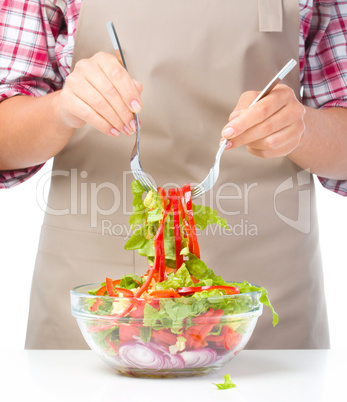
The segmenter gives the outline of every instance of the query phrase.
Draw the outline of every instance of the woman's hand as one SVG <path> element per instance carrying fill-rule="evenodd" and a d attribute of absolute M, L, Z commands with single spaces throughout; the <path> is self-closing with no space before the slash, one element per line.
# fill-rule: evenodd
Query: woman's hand
<path fill-rule="evenodd" d="M 112 136 L 117 136 L 121 133 L 128 135 L 132 133 L 136 130 L 136 123 L 133 113 L 137 113 L 141 110 L 142 106 L 141 96 L 142 88 L 141 84 L 133 80 L 125 69 L 119 62 L 115 56 L 104 52 L 100 52 L 88 59 L 83 59 L 76 63 L 75 70 L 67 77 L 65 85 L 59 96 L 59 109 L 60 115 L 65 124 L 72 128 L 78 128 L 88 123 L 103 133 Z"/>
<path fill-rule="evenodd" d="M 286 85 L 280 84 L 275 88 L 265 97 L 248 109 L 249 106 L 259 93 L 253 91 L 249 91 L 242 94 L 234 110 L 229 117 L 229 122 L 224 128 L 221 136 L 230 140 L 226 148 L 234 148 L 244 145 L 251 154 L 264 158 L 269 158 L 285 156 L 289 154 L 297 148 L 305 131 L 304 117 L 305 115 L 305 108 L 297 99 L 292 89 Z"/>

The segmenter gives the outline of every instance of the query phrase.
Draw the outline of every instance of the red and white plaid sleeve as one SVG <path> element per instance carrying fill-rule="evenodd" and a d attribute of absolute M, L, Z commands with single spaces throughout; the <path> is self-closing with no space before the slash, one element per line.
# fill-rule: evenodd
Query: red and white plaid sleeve
<path fill-rule="evenodd" d="M 62 88 L 64 81 L 70 70 L 74 44 L 74 40 L 81 0 L 2 0 L 0 10 L 0 101 L 16 95 L 42 96 Z M 10 188 L 26 180 L 38 171 L 43 165 L 12 171 L 0 171 L 0 188 Z"/>
<path fill-rule="evenodd" d="M 347 1 L 341 0 L 300 0 L 301 27 L 300 50 L 301 56 L 300 61 L 301 81 L 303 88 L 303 104 L 314 108 L 347 107 L 347 40 L 346 36 L 347 28 Z M 320 177 L 319 179 L 323 186 L 339 194 L 347 196 L 347 181 L 339 181 Z"/>

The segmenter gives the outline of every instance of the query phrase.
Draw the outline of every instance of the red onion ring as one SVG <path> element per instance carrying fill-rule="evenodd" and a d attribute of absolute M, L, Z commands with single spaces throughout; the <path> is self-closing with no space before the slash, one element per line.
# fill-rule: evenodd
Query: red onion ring
<path fill-rule="evenodd" d="M 121 362 L 128 367 L 139 368 L 143 368 L 156 370 L 167 369 L 178 369 L 200 367 L 207 366 L 216 362 L 218 358 L 217 353 L 215 350 L 208 348 L 182 352 L 174 355 L 170 354 L 169 350 L 163 346 L 157 345 L 151 342 L 147 343 L 136 341 L 131 341 L 120 346 L 118 355 Z"/>
<path fill-rule="evenodd" d="M 182 352 L 180 355 L 184 360 L 186 369 L 187 368 L 200 367 L 207 366 L 216 362 L 217 358 L 217 353 L 215 350 L 208 348 L 203 348 L 201 349 L 186 351 Z"/>
<path fill-rule="evenodd" d="M 166 362 L 163 354 L 158 350 L 142 343 L 134 342 L 130 342 L 122 345 L 119 349 L 119 357 L 122 362 L 126 365 L 135 368 L 144 368 L 156 370 L 160 370 L 164 367 Z"/>

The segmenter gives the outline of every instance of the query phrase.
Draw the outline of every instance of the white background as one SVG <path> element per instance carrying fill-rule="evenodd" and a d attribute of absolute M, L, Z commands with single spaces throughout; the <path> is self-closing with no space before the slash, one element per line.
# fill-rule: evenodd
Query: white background
<path fill-rule="evenodd" d="M 24 348 L 31 282 L 39 237 L 41 223 L 43 218 L 43 213 L 36 199 L 36 186 L 41 177 L 51 169 L 50 161 L 37 175 L 26 182 L 10 190 L 0 190 L 0 256 L 1 278 L 1 301 L 0 348 L 7 349 Z M 318 208 L 325 279 L 325 285 L 331 337 L 331 348 L 336 349 L 347 349 L 346 325 L 347 277 L 347 199 L 322 188 L 320 184 L 317 184 Z"/>

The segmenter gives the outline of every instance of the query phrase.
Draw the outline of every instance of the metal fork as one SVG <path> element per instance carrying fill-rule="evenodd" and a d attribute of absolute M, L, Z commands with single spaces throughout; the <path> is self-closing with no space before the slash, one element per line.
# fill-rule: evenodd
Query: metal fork
<path fill-rule="evenodd" d="M 229 140 L 225 139 L 218 150 L 216 156 L 214 164 L 205 179 L 198 185 L 192 190 L 192 198 L 194 199 L 200 197 L 207 192 L 213 187 L 217 180 L 219 175 L 220 159 L 223 152 Z M 294 67 L 298 63 L 292 58 L 280 71 L 268 84 L 258 96 L 252 103 L 249 107 L 253 106 L 257 102 L 266 96 Z"/>
<path fill-rule="evenodd" d="M 140 139 L 140 132 L 138 115 L 135 112 L 136 128 L 136 141 L 133 149 L 131 153 L 130 162 L 130 166 L 134 177 L 142 186 L 147 192 L 151 190 L 157 190 L 143 170 L 140 161 L 140 153 L 139 149 Z M 122 50 L 115 28 L 113 23 L 114 22 L 110 21 L 106 23 L 108 31 L 112 44 L 116 52 L 116 55 L 119 61 L 122 61 L 124 68 L 128 71 Z"/>

